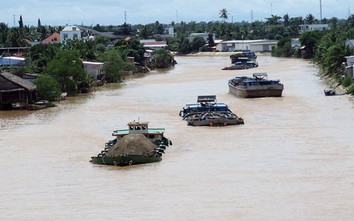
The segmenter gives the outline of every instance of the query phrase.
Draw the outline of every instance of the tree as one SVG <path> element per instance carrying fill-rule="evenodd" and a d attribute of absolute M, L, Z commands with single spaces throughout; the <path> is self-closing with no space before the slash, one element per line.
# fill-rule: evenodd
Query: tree
<path fill-rule="evenodd" d="M 334 44 L 328 48 L 323 58 L 323 62 L 322 64 L 325 68 L 327 70 L 328 74 L 337 74 L 338 76 L 338 71 L 341 67 L 343 62 L 345 62 L 345 57 L 350 55 L 352 53 L 351 52 L 348 47 L 347 48 L 343 41 L 340 43 Z"/>
<path fill-rule="evenodd" d="M 51 60 L 48 64 L 46 72 L 47 73 L 55 78 L 60 85 L 61 91 L 68 92 L 68 95 L 74 95 L 78 93 L 78 84 L 86 79 L 86 73 L 83 67 L 82 61 L 80 58 L 78 51 L 70 50 L 61 50 L 57 55 L 54 60 Z"/>
<path fill-rule="evenodd" d="M 20 18 L 18 22 L 19 22 L 19 28 L 22 29 L 24 27 L 23 22 L 22 15 L 20 15 Z"/>
<path fill-rule="evenodd" d="M 123 35 L 127 36 L 131 35 L 132 31 L 131 25 L 128 24 L 124 22 L 123 24 L 119 26 L 117 31 L 116 31 L 113 33 L 119 35 Z"/>
<path fill-rule="evenodd" d="M 287 14 L 286 13 L 283 17 L 284 21 L 284 25 L 285 27 L 289 26 L 290 22 L 289 24 L 289 15 Z"/>
<path fill-rule="evenodd" d="M 198 36 L 194 38 L 191 43 L 191 49 L 194 51 L 199 51 L 201 47 L 203 47 L 206 43 L 205 39 L 202 37 Z"/>
<path fill-rule="evenodd" d="M 278 25 L 279 23 L 279 19 L 280 21 L 281 17 L 276 15 L 272 15 L 270 18 L 266 18 L 267 20 L 267 24 L 270 25 Z"/>
<path fill-rule="evenodd" d="M 167 42 L 168 48 L 166 48 L 170 51 L 176 51 L 174 52 L 178 51 L 178 48 L 180 44 L 180 39 L 175 37 L 173 38 L 167 38 Z"/>
<path fill-rule="evenodd" d="M 43 25 L 41 25 L 41 21 L 39 17 L 38 19 L 38 23 L 37 27 L 39 28 Z"/>
<path fill-rule="evenodd" d="M 157 21 L 155 23 L 155 34 L 164 34 L 164 30 L 165 32 L 164 27 L 164 26 Z"/>
<path fill-rule="evenodd" d="M 10 47 L 19 47 L 24 46 L 27 44 L 23 41 L 24 35 L 23 37 L 23 32 L 19 29 L 21 28 L 11 28 L 8 33 L 7 40 L 6 38 L 5 46 Z"/>
<path fill-rule="evenodd" d="M 291 39 L 289 38 L 283 38 L 278 41 L 277 46 L 272 48 L 272 56 L 281 57 L 290 57 L 292 55 L 291 52 Z"/>
<path fill-rule="evenodd" d="M 163 49 L 158 49 L 160 50 L 155 50 L 152 55 L 151 60 L 151 64 L 153 68 L 168 68 L 174 65 L 174 61 L 173 57 L 167 50 Z"/>
<path fill-rule="evenodd" d="M 2 47 L 5 43 L 7 40 L 7 38 L 9 30 L 8 26 L 4 23 L 1 22 L 0 25 L 0 47 Z"/>
<path fill-rule="evenodd" d="M 139 37 L 143 39 L 146 39 L 153 36 L 153 30 L 151 26 L 152 25 L 144 25 L 139 31 Z"/>
<path fill-rule="evenodd" d="M 228 18 L 228 13 L 226 9 L 224 8 L 219 11 L 220 17 L 223 21 L 224 23 Z"/>
<path fill-rule="evenodd" d="M 36 44 L 29 49 L 26 59 L 30 61 L 35 71 L 36 72 L 43 73 L 46 68 L 48 63 L 55 58 L 59 51 L 60 50 L 59 45 L 49 44 Z"/>
<path fill-rule="evenodd" d="M 348 17 L 347 22 L 347 27 L 350 28 L 354 28 L 354 14 L 352 14 L 352 15 Z"/>
<path fill-rule="evenodd" d="M 127 41 L 123 40 L 119 41 L 115 44 L 116 49 L 118 49 L 120 53 L 123 57 L 134 57 L 134 61 L 139 63 L 142 64 L 144 63 L 144 56 L 145 50 L 143 44 L 141 44 L 139 40 L 135 38 L 133 38 Z"/>
<path fill-rule="evenodd" d="M 105 63 L 102 70 L 103 71 L 105 75 L 105 79 L 106 79 L 108 83 L 112 83 L 121 82 L 122 80 L 121 71 L 123 71 L 124 62 L 120 53 L 116 50 L 111 50 L 107 51 L 101 55 L 100 60 L 104 62 Z"/>
<path fill-rule="evenodd" d="M 61 93 L 59 84 L 58 83 L 52 76 L 45 74 L 44 75 L 40 75 L 34 82 L 34 83 L 37 87 L 37 95 L 39 99 L 50 100 L 54 100 L 59 97 Z"/>
<path fill-rule="evenodd" d="M 208 36 L 208 46 L 211 47 L 215 46 L 215 43 L 213 38 L 213 34 L 209 33 Z"/>
<path fill-rule="evenodd" d="M 315 20 L 315 18 L 312 14 L 308 14 L 305 19 L 305 22 L 308 24 L 313 24 Z"/>
<path fill-rule="evenodd" d="M 181 42 L 178 48 L 178 51 L 182 53 L 185 53 L 186 54 L 191 52 L 191 46 L 188 38 L 187 38 L 183 36 L 182 35 L 180 42 Z"/>
<path fill-rule="evenodd" d="M 323 32 L 315 31 L 308 31 L 304 33 L 303 33 L 299 39 L 300 42 L 304 47 L 305 45 L 306 57 L 311 58 L 314 56 L 314 53 L 316 49 L 317 44 L 321 38 L 323 34 Z"/>

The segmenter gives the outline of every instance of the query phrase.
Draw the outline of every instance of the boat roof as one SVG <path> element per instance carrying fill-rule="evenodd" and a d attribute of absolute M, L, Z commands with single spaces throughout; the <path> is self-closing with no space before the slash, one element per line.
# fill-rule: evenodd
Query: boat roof
<path fill-rule="evenodd" d="M 205 107 L 209 107 L 213 106 L 220 107 L 227 107 L 227 104 L 223 103 L 216 103 L 205 105 L 199 104 L 201 103 L 197 103 L 195 104 L 186 104 L 186 107 L 189 108 Z"/>
<path fill-rule="evenodd" d="M 140 130 L 139 133 L 144 134 L 162 134 L 166 131 L 165 130 L 164 128 L 150 128 L 146 130 Z M 127 129 L 120 129 L 122 130 L 117 130 L 113 131 L 112 136 L 116 136 L 125 135 L 133 133 L 138 133 L 135 129 L 134 131 Z"/>
<path fill-rule="evenodd" d="M 126 125 L 131 126 L 138 126 L 147 125 L 150 123 L 148 122 L 134 121 L 130 122 Z"/>
<path fill-rule="evenodd" d="M 216 95 L 200 95 L 202 96 L 198 96 L 197 101 L 198 102 L 202 103 L 203 102 L 216 102 Z"/>
<path fill-rule="evenodd" d="M 255 78 L 260 77 L 267 77 L 267 73 L 253 73 L 253 77 L 257 77 Z"/>
<path fill-rule="evenodd" d="M 162 134 L 166 131 L 165 130 L 164 128 L 149 128 L 148 125 L 150 123 L 146 122 L 137 121 L 133 121 L 126 124 L 128 125 L 128 129 L 122 129 L 113 131 L 112 136 L 120 136 L 128 134 Z"/>

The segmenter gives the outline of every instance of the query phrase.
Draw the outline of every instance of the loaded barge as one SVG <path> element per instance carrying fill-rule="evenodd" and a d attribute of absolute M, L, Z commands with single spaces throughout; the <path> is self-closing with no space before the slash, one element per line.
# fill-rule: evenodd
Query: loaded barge
<path fill-rule="evenodd" d="M 242 98 L 246 98 L 269 97 L 281 97 L 284 86 L 279 80 L 269 80 L 267 73 L 254 73 L 252 77 L 248 77 L 244 76 L 240 77 L 236 77 L 228 81 L 229 91 L 232 94 Z"/>
<path fill-rule="evenodd" d="M 148 128 L 148 122 L 134 122 L 136 121 L 128 123 L 128 129 L 114 130 L 111 136 L 115 136 L 115 139 L 108 141 L 105 145 L 104 149 L 96 156 L 91 157 L 91 162 L 97 164 L 101 164 L 119 166 L 157 162 L 162 160 L 162 155 L 167 147 L 173 143 L 170 140 L 164 136 L 165 128 Z"/>

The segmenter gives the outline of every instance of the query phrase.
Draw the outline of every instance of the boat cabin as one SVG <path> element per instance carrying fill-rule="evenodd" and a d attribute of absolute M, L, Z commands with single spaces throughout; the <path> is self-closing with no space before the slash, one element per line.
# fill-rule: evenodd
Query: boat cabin
<path fill-rule="evenodd" d="M 182 117 L 186 117 L 188 114 L 200 112 L 206 112 L 215 111 L 220 112 L 229 111 L 228 105 L 224 103 L 217 103 L 216 96 L 217 95 L 201 95 L 203 96 L 198 96 L 197 101 L 197 103 L 193 104 L 186 104 L 186 106 L 180 111 L 179 115 Z"/>
<path fill-rule="evenodd" d="M 122 137 L 128 134 L 143 134 L 154 143 L 159 144 L 160 142 L 165 140 L 164 135 L 165 129 L 163 128 L 149 128 L 148 125 L 150 123 L 146 122 L 134 121 L 129 123 L 128 124 L 128 129 L 117 130 L 113 131 L 112 136 L 116 136 L 118 141 L 121 137 Z"/>
<path fill-rule="evenodd" d="M 253 76 L 255 79 L 260 80 L 267 79 L 268 78 L 267 73 L 254 73 Z"/>
<path fill-rule="evenodd" d="M 133 121 L 133 122 L 128 123 L 129 130 L 129 134 L 133 134 L 148 133 L 148 122 L 137 122 Z"/>
<path fill-rule="evenodd" d="M 216 95 L 202 95 L 197 97 L 197 102 L 203 105 L 211 104 L 214 103 L 215 105 L 216 101 Z"/>

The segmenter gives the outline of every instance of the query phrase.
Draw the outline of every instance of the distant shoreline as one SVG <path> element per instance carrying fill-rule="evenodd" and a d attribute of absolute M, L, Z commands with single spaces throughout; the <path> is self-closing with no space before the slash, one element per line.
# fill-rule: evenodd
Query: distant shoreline
<path fill-rule="evenodd" d="M 197 53 L 193 53 L 182 55 L 178 55 L 177 53 L 177 56 L 229 56 L 234 54 L 238 52 L 195 52 Z M 271 55 L 271 53 L 269 52 L 257 52 L 256 54 L 257 56 L 262 55 Z"/>

